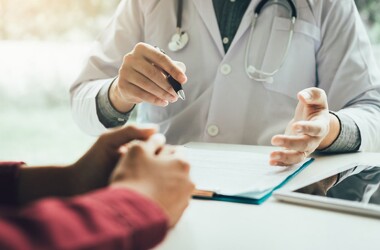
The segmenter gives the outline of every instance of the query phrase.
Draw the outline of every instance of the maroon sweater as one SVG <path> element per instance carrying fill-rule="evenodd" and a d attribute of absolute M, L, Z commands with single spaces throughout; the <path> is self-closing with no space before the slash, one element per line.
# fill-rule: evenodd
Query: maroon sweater
<path fill-rule="evenodd" d="M 168 221 L 161 208 L 148 199 L 131 190 L 106 188 L 95 192 L 69 199 L 60 199 L 50 198 L 41 200 L 24 207 L 9 207 L 17 195 L 17 179 L 20 163 L 0 163 L 0 249 L 100 249 L 148 249 L 153 247 L 163 239 L 167 231 Z"/>

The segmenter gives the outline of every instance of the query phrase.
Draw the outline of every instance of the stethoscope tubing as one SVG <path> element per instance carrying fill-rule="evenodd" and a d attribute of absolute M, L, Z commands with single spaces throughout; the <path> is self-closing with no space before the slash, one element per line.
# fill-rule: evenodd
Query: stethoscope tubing
<path fill-rule="evenodd" d="M 285 62 L 290 49 L 294 33 L 295 23 L 298 15 L 296 6 L 292 0 L 285 0 L 289 4 L 287 5 L 282 2 L 278 0 L 261 0 L 255 8 L 252 20 L 250 32 L 248 40 L 245 51 L 245 70 L 248 77 L 259 82 L 273 82 L 273 76 L 281 69 Z M 253 41 L 253 35 L 258 18 L 262 10 L 266 7 L 273 4 L 278 4 L 288 9 L 290 13 L 291 25 L 289 32 L 288 40 L 285 52 L 278 67 L 274 71 L 270 72 L 265 72 L 261 69 L 257 69 L 253 66 L 249 64 L 249 53 L 251 49 L 252 39 Z M 183 34 L 187 33 L 182 30 L 183 1 L 184 0 L 177 0 L 177 14 L 176 33 L 180 39 Z M 187 45 L 186 44 L 179 48 L 172 51 L 177 51 Z M 259 77 L 254 76 L 255 72 L 259 74 Z"/>
<path fill-rule="evenodd" d="M 285 62 L 290 49 L 292 38 L 293 40 L 294 29 L 295 23 L 297 19 L 297 10 L 295 5 L 292 0 L 286 0 L 290 8 L 291 16 L 290 14 L 291 22 L 291 27 L 290 27 L 288 40 L 285 52 L 278 67 L 274 71 L 270 72 L 266 72 L 261 69 L 257 69 L 249 64 L 249 53 L 251 49 L 251 45 L 252 43 L 254 30 L 256 26 L 257 20 L 260 14 L 264 7 L 273 4 L 279 4 L 287 8 L 289 8 L 285 4 L 276 0 L 270 4 L 270 0 L 261 0 L 255 8 L 252 20 L 250 32 L 248 40 L 246 47 L 245 56 L 245 72 L 249 78 L 259 82 L 273 82 L 273 76 L 281 69 Z M 260 77 L 255 77 L 253 73 L 258 73 Z M 254 72 L 250 72 L 251 69 L 254 69 Z"/>
<path fill-rule="evenodd" d="M 183 0 L 178 0 L 177 3 L 178 1 L 177 12 L 177 21 L 176 28 L 178 33 L 180 33 L 182 28 L 182 23 L 183 7 Z"/>

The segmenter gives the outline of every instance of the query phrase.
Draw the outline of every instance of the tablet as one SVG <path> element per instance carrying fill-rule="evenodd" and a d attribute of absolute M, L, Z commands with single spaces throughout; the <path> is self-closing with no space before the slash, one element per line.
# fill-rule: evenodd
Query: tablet
<path fill-rule="evenodd" d="M 302 205 L 360 215 L 374 217 L 380 219 L 380 167 L 357 167 L 338 174 L 299 189 L 294 191 L 284 190 L 278 190 L 273 194 L 275 198 L 281 201 Z"/>

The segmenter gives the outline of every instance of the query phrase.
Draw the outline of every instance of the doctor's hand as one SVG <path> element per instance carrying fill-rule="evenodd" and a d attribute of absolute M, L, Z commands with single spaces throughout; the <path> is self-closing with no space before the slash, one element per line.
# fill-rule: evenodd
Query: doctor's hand
<path fill-rule="evenodd" d="M 155 202 L 160 206 L 169 218 L 169 226 L 173 227 L 177 222 L 188 205 L 194 186 L 190 180 L 189 175 L 189 164 L 181 158 L 175 147 L 164 145 L 165 141 L 165 137 L 159 133 L 151 137 L 147 142 L 137 141 L 127 144 L 123 150 L 123 155 L 111 177 L 111 186 L 119 188 L 129 188 L 149 198 Z"/>
<path fill-rule="evenodd" d="M 172 60 L 166 55 L 154 47 L 144 43 L 138 43 L 131 52 L 124 56 L 123 62 L 119 70 L 119 75 L 112 84 L 109 94 L 111 102 L 116 109 L 121 112 L 129 112 L 137 103 L 145 102 L 164 107 L 171 103 L 176 102 L 178 98 L 176 93 L 168 82 L 165 73 L 169 74 L 180 83 L 184 84 L 188 79 L 176 62 Z"/>
<path fill-rule="evenodd" d="M 277 135 L 272 138 L 272 145 L 284 148 L 279 151 L 272 152 L 270 156 L 270 165 L 286 166 L 298 163 L 302 161 L 317 149 L 324 149 L 331 145 L 339 135 L 340 128 L 340 124 L 337 117 L 329 113 L 326 93 L 322 89 L 316 88 L 309 88 L 299 92 L 297 96 L 299 101 L 295 113 L 294 118 L 289 122 L 284 135 Z"/>

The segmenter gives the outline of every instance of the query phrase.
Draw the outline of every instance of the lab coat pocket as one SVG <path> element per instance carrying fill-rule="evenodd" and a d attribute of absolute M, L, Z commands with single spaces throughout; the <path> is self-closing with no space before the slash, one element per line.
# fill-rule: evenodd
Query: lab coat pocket
<path fill-rule="evenodd" d="M 272 72 L 279 69 L 274 76 L 273 83 L 264 83 L 265 87 L 270 90 L 278 92 L 287 95 L 292 98 L 296 98 L 296 94 L 301 90 L 309 87 L 316 86 L 316 53 L 320 44 L 320 31 L 318 27 L 311 23 L 298 19 L 295 24 L 294 29 L 294 33 L 290 43 L 289 49 L 287 49 L 289 39 L 291 24 L 291 20 L 288 18 L 276 17 L 274 20 L 271 33 L 262 66 L 264 71 L 268 72 Z M 284 55 L 285 57 L 283 64 L 281 65 Z"/>

